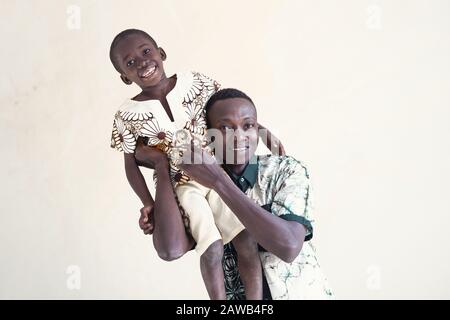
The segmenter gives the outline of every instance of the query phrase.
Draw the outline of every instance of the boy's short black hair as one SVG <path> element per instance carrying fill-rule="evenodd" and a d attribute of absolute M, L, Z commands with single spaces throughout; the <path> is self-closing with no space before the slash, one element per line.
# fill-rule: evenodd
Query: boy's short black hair
<path fill-rule="evenodd" d="M 111 44 L 110 49 L 110 59 L 113 65 L 118 72 L 121 73 L 121 70 L 118 62 L 115 56 L 114 55 L 114 51 L 117 46 L 121 40 L 131 35 L 139 34 L 145 37 L 152 42 L 153 45 L 157 48 L 158 48 L 158 46 L 156 42 L 149 34 L 144 31 L 137 29 L 127 29 L 123 31 L 116 35 Z"/>
<path fill-rule="evenodd" d="M 243 92 L 237 89 L 231 88 L 226 88 L 218 91 L 211 96 L 207 102 L 204 108 L 206 123 L 207 123 L 207 127 L 210 128 L 210 122 L 209 124 L 208 114 L 212 106 L 218 101 L 234 98 L 240 98 L 248 100 L 252 105 L 256 108 L 253 102 L 250 97 Z"/>

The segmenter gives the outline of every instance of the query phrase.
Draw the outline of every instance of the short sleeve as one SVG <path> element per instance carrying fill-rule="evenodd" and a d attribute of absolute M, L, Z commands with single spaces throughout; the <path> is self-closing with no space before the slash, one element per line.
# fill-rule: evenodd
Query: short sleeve
<path fill-rule="evenodd" d="M 283 219 L 290 221 L 296 221 L 305 226 L 306 229 L 305 242 L 311 239 L 313 235 L 312 200 L 312 189 L 309 174 L 306 167 L 299 162 L 292 158 L 289 158 L 278 173 L 279 175 L 276 183 L 278 187 L 275 195 L 274 195 L 271 207 L 271 212 Z"/>
<path fill-rule="evenodd" d="M 111 139 L 111 147 L 121 152 L 128 153 L 134 153 L 136 145 L 136 137 L 133 132 L 131 124 L 124 121 L 121 116 L 120 111 L 118 111 L 114 118 Z"/>
<path fill-rule="evenodd" d="M 220 90 L 221 85 L 215 80 L 210 77 L 205 75 L 201 73 L 197 73 L 197 74 L 199 78 L 207 89 L 210 94 L 212 94 Z"/>

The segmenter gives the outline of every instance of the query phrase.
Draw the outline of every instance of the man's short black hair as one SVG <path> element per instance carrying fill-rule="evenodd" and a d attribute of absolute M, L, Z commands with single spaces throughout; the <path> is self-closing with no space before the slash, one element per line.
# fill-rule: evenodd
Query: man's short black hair
<path fill-rule="evenodd" d="M 155 47 L 158 48 L 158 46 L 156 42 L 149 34 L 144 31 L 137 29 L 127 29 L 123 31 L 116 35 L 111 44 L 110 49 L 110 59 L 113 65 L 118 72 L 121 73 L 121 70 L 118 62 L 114 54 L 114 51 L 120 41 L 129 36 L 138 34 L 143 36 L 150 40 Z"/>
<path fill-rule="evenodd" d="M 252 105 L 256 108 L 253 102 L 249 96 L 248 96 L 243 92 L 237 89 L 231 88 L 226 88 L 218 91 L 211 96 L 207 102 L 204 109 L 205 111 L 205 118 L 207 123 L 207 127 L 210 128 L 210 122 L 209 124 L 208 114 L 212 106 L 218 101 L 234 98 L 240 98 L 248 100 Z"/>

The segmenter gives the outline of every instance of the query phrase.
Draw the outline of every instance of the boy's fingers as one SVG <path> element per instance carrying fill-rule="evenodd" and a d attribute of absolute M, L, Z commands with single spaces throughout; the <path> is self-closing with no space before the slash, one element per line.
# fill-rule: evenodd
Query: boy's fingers
<path fill-rule="evenodd" d="M 153 232 L 153 226 L 152 226 L 148 228 L 147 227 L 144 231 L 144 234 L 148 235 L 146 234 L 152 234 Z"/>
<path fill-rule="evenodd" d="M 139 219 L 139 226 L 143 231 L 145 229 L 145 225 L 143 221 L 141 220 L 143 219 Z"/>
<path fill-rule="evenodd" d="M 140 227 L 144 232 L 145 233 L 149 230 L 153 230 L 153 228 L 154 228 L 152 224 L 148 223 L 140 223 Z"/>
<path fill-rule="evenodd" d="M 283 145 L 280 143 L 279 148 L 279 152 L 281 156 L 284 156 L 286 153 Z"/>

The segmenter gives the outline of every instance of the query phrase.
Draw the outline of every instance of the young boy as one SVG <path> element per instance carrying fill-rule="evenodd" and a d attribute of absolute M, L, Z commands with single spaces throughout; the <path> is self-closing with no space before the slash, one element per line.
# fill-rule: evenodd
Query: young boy
<path fill-rule="evenodd" d="M 118 34 L 113 40 L 110 50 L 110 59 L 125 85 L 136 83 L 142 90 L 137 96 L 124 102 L 115 115 L 111 146 L 124 153 L 126 175 L 131 186 L 145 207 L 154 207 L 155 203 L 146 185 L 145 180 L 137 165 L 134 153 L 138 139 L 143 138 L 147 145 L 156 147 L 168 154 L 170 166 L 170 178 L 180 205 L 180 210 L 186 227 L 196 242 L 196 250 L 200 255 L 200 262 L 203 279 L 209 295 L 211 299 L 225 299 L 225 294 L 222 265 L 223 244 L 232 241 L 237 251 L 241 276 L 245 286 L 248 299 L 262 299 L 261 266 L 258 258 L 257 245 L 245 230 L 242 224 L 223 203 L 214 196 L 214 192 L 190 179 L 177 165 L 173 150 L 177 133 L 187 132 L 194 138 L 201 139 L 205 133 L 206 127 L 203 108 L 209 97 L 219 89 L 219 83 L 198 73 L 177 74 L 167 78 L 162 64 L 166 59 L 166 52 L 156 44 L 153 38 L 143 31 L 134 29 L 128 29 Z M 214 222 L 212 209 L 221 212 L 214 212 L 224 221 L 220 225 Z M 154 174 L 155 184 L 158 178 Z M 214 198 L 214 203 L 208 200 Z"/>

